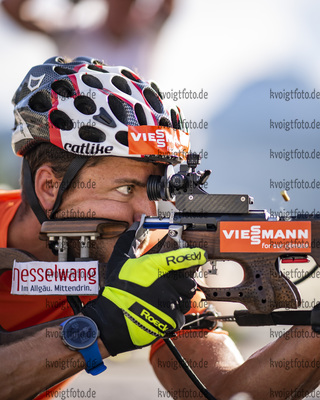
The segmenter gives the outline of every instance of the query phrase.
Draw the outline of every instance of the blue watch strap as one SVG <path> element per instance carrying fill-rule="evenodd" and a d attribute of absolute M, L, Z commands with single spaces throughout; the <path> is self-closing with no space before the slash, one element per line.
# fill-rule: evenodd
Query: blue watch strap
<path fill-rule="evenodd" d="M 83 349 L 75 348 L 77 347 L 68 343 L 68 341 L 64 343 L 73 350 L 78 350 L 84 359 L 86 364 L 86 369 L 85 367 L 86 372 L 93 375 L 97 375 L 106 370 L 107 368 L 103 362 L 100 351 L 98 346 L 98 342 L 96 339 L 95 342 L 88 347 Z M 63 328 L 71 319 L 75 319 L 78 317 L 72 317 L 59 324 Z M 87 317 L 79 317 L 84 318 L 89 320 L 91 319 Z M 94 321 L 91 320 L 95 325 Z"/>
<path fill-rule="evenodd" d="M 103 362 L 97 341 L 95 341 L 90 347 L 83 349 L 79 349 L 77 350 L 81 353 L 85 360 L 86 364 L 86 372 L 91 374 L 93 375 L 97 375 L 106 370 L 107 368 Z"/>

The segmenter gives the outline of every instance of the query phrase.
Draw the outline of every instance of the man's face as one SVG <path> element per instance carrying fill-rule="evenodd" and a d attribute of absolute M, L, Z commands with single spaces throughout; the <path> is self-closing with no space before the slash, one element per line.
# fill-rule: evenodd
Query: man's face
<path fill-rule="evenodd" d="M 147 180 L 150 175 L 163 175 L 163 166 L 157 165 L 151 163 L 141 162 L 126 158 L 114 157 L 105 157 L 97 165 L 90 167 L 85 166 L 79 175 L 78 179 L 72 183 L 72 190 L 66 193 L 56 217 L 59 218 L 104 218 L 128 222 L 129 226 L 136 221 L 140 221 L 142 214 L 151 215 L 156 215 L 156 203 L 148 200 L 146 189 Z M 106 262 L 109 258 L 117 238 L 105 240 L 97 240 L 90 250 L 90 257 L 97 259 L 101 262 Z"/>

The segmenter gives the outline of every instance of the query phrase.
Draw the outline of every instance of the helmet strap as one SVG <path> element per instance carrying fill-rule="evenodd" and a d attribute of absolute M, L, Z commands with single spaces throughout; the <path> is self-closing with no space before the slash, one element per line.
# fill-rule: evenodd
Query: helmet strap
<path fill-rule="evenodd" d="M 59 188 L 55 203 L 52 210 L 50 215 L 50 219 L 52 219 L 59 208 L 61 203 L 63 194 L 66 189 L 70 186 L 74 178 L 87 161 L 89 157 L 82 157 L 78 156 L 72 160 L 67 170 L 59 187 Z"/>
<path fill-rule="evenodd" d="M 25 157 L 23 160 L 23 173 L 24 185 L 26 189 L 24 192 L 27 198 L 29 204 L 31 208 L 41 224 L 45 221 L 49 220 L 48 219 L 46 214 L 40 204 L 35 192 L 34 183 L 32 177 L 31 170 L 28 162 Z"/>
<path fill-rule="evenodd" d="M 24 157 L 23 162 L 23 172 L 25 187 L 28 189 L 24 191 L 27 198 L 29 204 L 34 213 L 41 224 L 46 221 L 53 218 L 55 214 L 59 209 L 64 191 L 69 187 L 72 181 L 81 168 L 82 168 L 89 158 L 85 157 L 75 157 L 71 162 L 64 176 L 59 188 L 55 203 L 52 210 L 49 219 L 41 206 L 38 198 L 36 195 L 34 184 L 32 177 L 31 170 L 28 162 Z"/>

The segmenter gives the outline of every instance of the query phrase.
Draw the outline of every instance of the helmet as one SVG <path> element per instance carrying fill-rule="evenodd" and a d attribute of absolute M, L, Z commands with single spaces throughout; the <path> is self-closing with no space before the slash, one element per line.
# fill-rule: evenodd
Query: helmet
<path fill-rule="evenodd" d="M 107 66 L 100 61 L 86 57 L 78 57 L 69 62 L 60 57 L 54 57 L 47 60 L 44 64 L 33 67 L 26 76 L 13 97 L 15 125 L 12 137 L 12 146 L 15 153 L 20 156 L 24 156 L 39 143 L 49 143 L 77 156 L 72 160 L 62 180 L 50 218 L 53 218 L 61 203 L 63 193 L 70 185 L 73 179 L 86 162 L 90 156 L 110 156 L 133 157 L 144 161 L 161 162 L 176 164 L 185 159 L 189 149 L 189 135 L 181 129 L 183 125 L 183 117 L 178 107 L 165 107 L 160 90 L 154 82 L 145 82 L 127 67 Z M 32 209 L 41 223 L 48 219 L 36 196 L 33 179 L 28 161 L 24 157 L 23 164 L 23 173 L 26 190 L 25 194 Z"/>
<path fill-rule="evenodd" d="M 67 151 L 82 156 L 98 156 L 103 155 L 142 158 L 148 161 L 160 161 L 172 164 L 182 162 L 189 150 L 189 134 L 181 130 L 183 118 L 178 107 L 166 108 L 160 91 L 155 83 L 142 81 L 135 73 L 126 67 L 116 66 L 107 66 L 97 60 L 85 57 L 80 57 L 68 62 L 58 56 L 47 60 L 44 64 L 33 67 L 26 76 L 13 97 L 15 124 L 12 140 L 13 151 L 18 155 L 23 156 L 39 142 L 49 142 Z"/>

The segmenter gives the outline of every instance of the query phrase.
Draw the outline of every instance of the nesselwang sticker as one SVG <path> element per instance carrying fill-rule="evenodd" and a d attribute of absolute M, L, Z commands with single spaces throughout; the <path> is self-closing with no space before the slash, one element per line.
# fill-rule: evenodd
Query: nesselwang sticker
<path fill-rule="evenodd" d="M 252 222 L 248 221 L 222 221 L 220 224 L 220 252 L 242 252 L 240 253 L 252 252 L 271 253 L 278 252 L 303 253 L 311 253 L 311 221 L 256 221 Z"/>
<path fill-rule="evenodd" d="M 12 281 L 11 294 L 20 295 L 95 295 L 99 293 L 98 261 L 61 262 L 42 262 L 38 261 L 20 262 L 15 261 L 12 270 Z"/>

